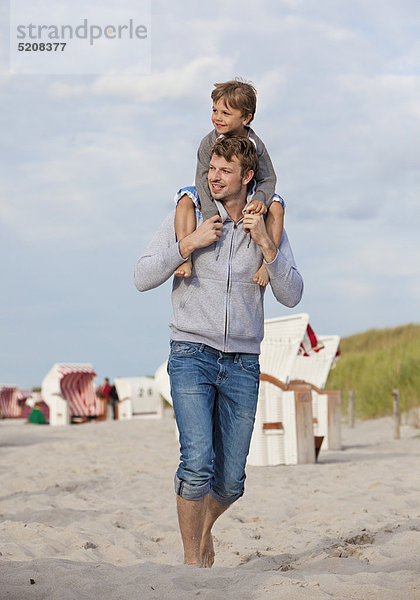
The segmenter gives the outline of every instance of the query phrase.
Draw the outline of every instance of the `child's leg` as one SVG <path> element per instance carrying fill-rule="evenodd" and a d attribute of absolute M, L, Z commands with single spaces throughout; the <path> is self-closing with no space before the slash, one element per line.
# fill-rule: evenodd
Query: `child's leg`
<path fill-rule="evenodd" d="M 175 219 L 175 228 L 177 240 L 179 241 L 194 231 L 196 227 L 196 223 L 195 208 L 193 203 L 189 196 L 185 195 L 179 200 L 176 208 Z M 191 256 L 190 258 L 179 266 L 174 273 L 177 276 L 186 277 L 190 277 L 192 268 Z"/>
<path fill-rule="evenodd" d="M 280 201 L 273 201 L 269 207 L 267 216 L 266 221 L 266 225 L 267 231 L 272 240 L 277 247 L 279 247 L 282 236 L 284 224 L 284 209 Z"/>
<path fill-rule="evenodd" d="M 269 208 L 265 223 L 267 231 L 274 244 L 278 247 L 280 243 L 283 231 L 284 219 L 284 209 L 280 201 L 273 201 Z M 268 271 L 263 263 L 259 270 L 254 274 L 253 280 L 260 285 L 264 287 L 268 285 L 269 279 Z"/>

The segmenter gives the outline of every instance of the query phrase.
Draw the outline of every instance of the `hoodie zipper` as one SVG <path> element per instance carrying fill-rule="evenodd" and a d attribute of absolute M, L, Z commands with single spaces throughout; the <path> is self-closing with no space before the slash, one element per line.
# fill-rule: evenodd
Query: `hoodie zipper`
<path fill-rule="evenodd" d="M 228 262 L 228 273 L 226 291 L 226 298 L 225 321 L 224 344 L 224 351 L 227 352 L 227 343 L 229 324 L 229 307 L 230 303 L 229 298 L 230 298 L 231 278 L 231 272 L 233 251 L 234 239 L 237 226 L 235 222 L 233 225 L 229 251 Z"/>

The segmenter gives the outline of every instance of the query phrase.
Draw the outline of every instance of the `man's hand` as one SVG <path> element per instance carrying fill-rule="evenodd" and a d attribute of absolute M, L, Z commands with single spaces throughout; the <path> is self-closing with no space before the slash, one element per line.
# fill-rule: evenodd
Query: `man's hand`
<path fill-rule="evenodd" d="M 277 254 L 277 249 L 274 243 L 269 236 L 267 232 L 263 215 L 247 213 L 244 216 L 243 225 L 245 231 L 250 233 L 253 240 L 260 248 L 264 258 L 267 263 L 273 262 Z"/>
<path fill-rule="evenodd" d="M 206 247 L 217 241 L 221 236 L 223 227 L 220 216 L 216 215 L 206 220 L 193 232 L 184 238 L 179 243 L 179 249 L 181 256 L 185 259 L 189 257 L 195 249 Z"/>

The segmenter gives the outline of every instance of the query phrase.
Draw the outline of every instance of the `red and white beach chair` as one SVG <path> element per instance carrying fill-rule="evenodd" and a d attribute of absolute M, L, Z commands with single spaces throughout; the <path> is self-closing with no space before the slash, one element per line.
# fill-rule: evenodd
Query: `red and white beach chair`
<path fill-rule="evenodd" d="M 104 402 L 96 396 L 94 385 L 95 372 L 91 364 L 65 363 L 56 363 L 44 378 L 41 393 L 50 410 L 50 425 L 65 425 L 70 423 L 73 417 L 80 418 L 99 417 L 104 415 Z"/>
<path fill-rule="evenodd" d="M 2 385 L 0 388 L 0 418 L 22 418 L 22 404 L 24 403 L 25 397 L 21 390 L 16 385 Z"/>

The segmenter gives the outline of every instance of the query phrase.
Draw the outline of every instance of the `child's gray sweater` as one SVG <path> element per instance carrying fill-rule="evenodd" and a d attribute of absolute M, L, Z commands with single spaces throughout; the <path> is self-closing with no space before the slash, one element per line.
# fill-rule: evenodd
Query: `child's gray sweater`
<path fill-rule="evenodd" d="M 200 144 L 197 154 L 197 165 L 195 179 L 195 185 L 197 189 L 201 205 L 201 211 L 205 220 L 218 214 L 216 206 L 210 194 L 207 179 L 212 150 L 215 143 L 220 136 L 214 129 L 209 134 L 204 137 Z M 257 152 L 259 160 L 259 168 L 255 176 L 257 184 L 253 199 L 263 202 L 267 208 L 270 206 L 276 187 L 276 174 L 269 155 L 263 142 L 250 127 L 247 127 L 248 137 L 254 142 Z"/>

